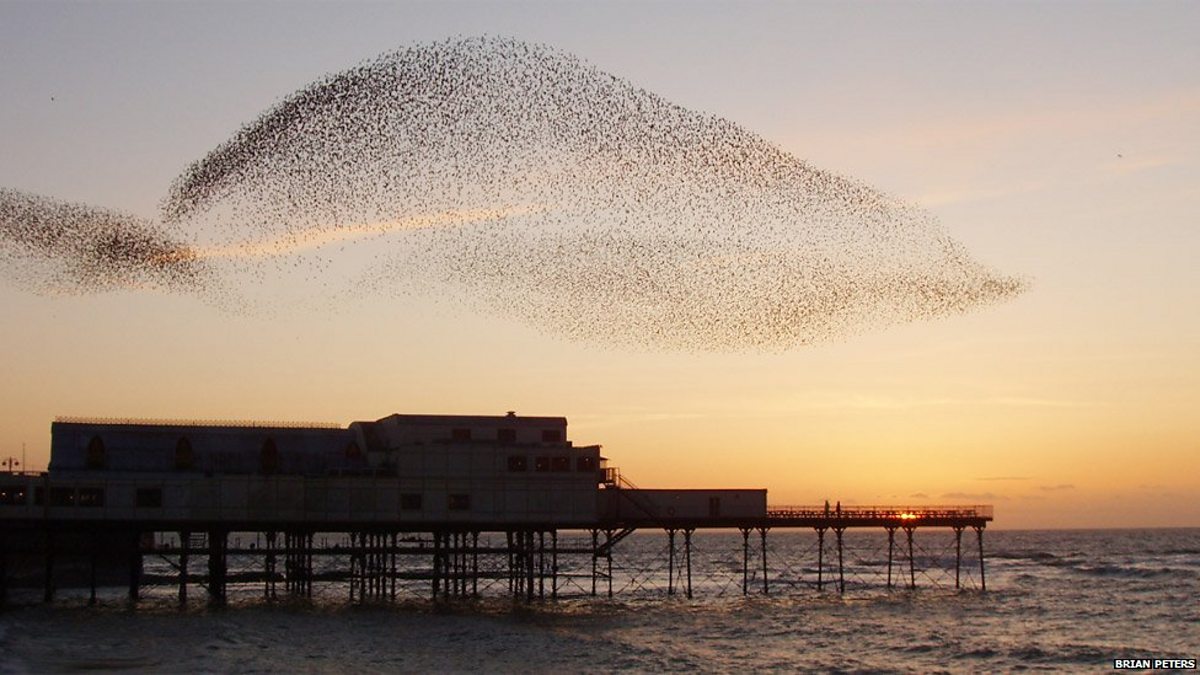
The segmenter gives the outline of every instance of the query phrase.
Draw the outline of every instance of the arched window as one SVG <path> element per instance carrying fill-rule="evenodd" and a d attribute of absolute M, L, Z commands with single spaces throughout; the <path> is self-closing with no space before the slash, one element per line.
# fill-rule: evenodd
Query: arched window
<path fill-rule="evenodd" d="M 175 450 L 174 465 L 176 470 L 185 471 L 190 470 L 194 468 L 195 460 L 193 449 L 187 437 L 181 437 L 177 442 Z"/>
<path fill-rule="evenodd" d="M 86 453 L 86 468 L 91 469 L 104 469 L 107 464 L 106 448 L 103 442 L 99 436 L 93 436 L 88 445 Z"/>
<path fill-rule="evenodd" d="M 273 474 L 278 473 L 280 466 L 280 459 L 279 452 L 273 439 L 269 437 L 263 442 L 260 452 L 260 472 L 263 474 Z"/>
<path fill-rule="evenodd" d="M 346 459 L 352 461 L 357 461 L 362 459 L 362 453 L 357 443 L 352 441 L 346 447 L 344 453 Z"/>

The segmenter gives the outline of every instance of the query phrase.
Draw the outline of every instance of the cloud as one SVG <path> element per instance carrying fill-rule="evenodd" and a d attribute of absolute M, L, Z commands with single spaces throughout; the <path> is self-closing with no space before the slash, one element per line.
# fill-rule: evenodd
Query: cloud
<path fill-rule="evenodd" d="M 629 410 L 604 413 L 583 413 L 572 416 L 572 423 L 581 426 L 585 426 L 590 429 L 599 429 L 614 426 L 626 426 L 631 424 L 660 422 L 678 420 L 689 420 L 710 418 L 712 416 L 700 412 L 670 411 Z"/>
<path fill-rule="evenodd" d="M 1124 176 L 1148 170 L 1179 164 L 1181 160 L 1165 155 L 1148 155 L 1144 156 L 1119 156 L 1100 165 L 1100 170 L 1117 176 Z"/>
<path fill-rule="evenodd" d="M 1007 185 L 950 187 L 938 188 L 918 196 L 914 201 L 926 207 L 934 207 L 965 202 L 972 202 L 1034 192 L 1053 186 L 1049 181 L 1039 180 L 1037 181 L 1025 181 Z"/>
<path fill-rule="evenodd" d="M 1007 500 L 1006 496 L 997 494 L 990 492 L 975 493 L 969 492 L 950 492 L 941 494 L 939 498 L 947 499 L 978 501 Z"/>
<path fill-rule="evenodd" d="M 1081 109 L 1077 107 L 999 109 L 987 115 L 960 117 L 957 123 L 948 124 L 942 119 L 932 120 L 921 127 L 905 122 L 902 127 L 881 130 L 876 134 L 866 137 L 868 141 L 878 141 L 884 138 L 896 138 L 914 146 L 957 145 L 985 142 L 1004 145 L 1016 139 L 1039 135 L 1048 137 L 1102 132 L 1159 123 L 1166 119 L 1187 118 L 1200 110 L 1200 89 L 1189 87 L 1164 93 L 1156 98 L 1130 103 L 1119 103 L 1105 107 Z"/>
<path fill-rule="evenodd" d="M 902 395 L 864 395 L 855 393 L 811 392 L 792 397 L 783 401 L 756 402 L 755 413 L 766 413 L 770 415 L 792 413 L 797 410 L 818 411 L 831 410 L 835 411 L 864 410 L 870 411 L 909 410 L 932 408 L 996 406 L 1016 408 L 1084 408 L 1098 405 L 1090 401 L 1025 397 L 922 397 Z"/>
<path fill-rule="evenodd" d="M 1029 477 L 1017 476 L 994 476 L 990 477 L 977 477 L 973 480 L 984 481 L 1025 481 L 1030 479 Z"/>
<path fill-rule="evenodd" d="M 954 148 L 961 153 L 973 149 L 976 154 L 993 158 L 998 151 L 1038 142 L 1061 141 L 1070 138 L 1092 143 L 1104 159 L 1076 165 L 1073 170 L 1046 172 L 1033 165 L 1019 178 L 1013 180 L 997 177 L 985 181 L 976 173 L 949 175 L 932 184 L 916 197 L 915 202 L 929 208 L 962 203 L 982 202 L 1010 196 L 1057 190 L 1067 185 L 1088 185 L 1189 162 L 1191 157 L 1183 153 L 1153 151 L 1109 145 L 1110 139 L 1128 136 L 1127 130 L 1172 126 L 1186 128 L 1200 109 L 1200 90 L 1190 87 L 1133 103 L 1119 102 L 1085 109 L 1066 107 L 1031 110 L 1027 108 L 999 109 L 984 115 L 960 117 L 958 123 L 944 124 L 941 119 L 924 125 L 882 130 L 866 138 L 862 142 L 923 151 Z"/>
<path fill-rule="evenodd" d="M 987 403 L 995 405 L 1002 405 L 1016 407 L 1037 407 L 1068 408 L 1091 407 L 1096 403 L 1089 401 L 1037 398 L 1033 397 L 998 397 L 987 400 Z"/>
<path fill-rule="evenodd" d="M 1075 486 L 1072 484 L 1057 484 L 1059 485 L 1043 486 L 1039 486 L 1039 490 L 1050 492 L 1051 491 L 1061 491 L 1074 490 Z"/>
<path fill-rule="evenodd" d="M 920 499 L 929 499 L 929 494 L 918 492 L 908 495 L 909 498 Z"/>

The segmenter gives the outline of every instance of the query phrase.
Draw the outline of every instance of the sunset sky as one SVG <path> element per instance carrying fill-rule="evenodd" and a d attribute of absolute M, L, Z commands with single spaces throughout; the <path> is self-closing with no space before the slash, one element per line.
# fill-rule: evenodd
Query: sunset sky
<path fill-rule="evenodd" d="M 673 3 L 2 3 L 0 16 L 0 186 L 153 217 L 173 178 L 267 108 L 321 76 L 399 47 L 456 36 L 499 35 L 548 44 L 688 108 L 730 119 L 808 162 L 923 206 L 980 261 L 1030 281 L 1029 291 L 1000 305 L 778 353 L 682 353 L 571 342 L 437 298 L 361 297 L 332 312 L 232 313 L 192 296 L 133 290 L 83 295 L 36 294 L 8 282 L 0 286 L 0 459 L 27 451 L 29 468 L 41 469 L 48 459 L 50 421 L 57 415 L 352 422 L 397 412 L 566 415 L 574 442 L 602 444 L 609 461 L 641 487 L 767 487 L 771 504 L 994 503 L 998 528 L 1200 526 L 1200 72 L 1200 3 Z"/>

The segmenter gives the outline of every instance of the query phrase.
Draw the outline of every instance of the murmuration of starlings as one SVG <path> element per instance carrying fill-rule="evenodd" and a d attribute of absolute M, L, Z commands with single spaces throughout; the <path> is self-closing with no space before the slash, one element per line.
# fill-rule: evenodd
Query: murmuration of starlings
<path fill-rule="evenodd" d="M 387 299 L 418 295 L 514 320 L 567 339 L 600 344 L 687 351 L 778 350 L 833 340 L 866 330 L 957 313 L 1019 295 L 1027 283 L 975 261 L 927 212 L 852 179 L 822 171 L 729 120 L 688 110 L 553 48 L 502 38 L 456 39 L 404 48 L 323 78 L 281 100 L 175 178 L 155 219 L 0 188 L 0 268 L 10 280 L 36 290 L 86 292 L 133 287 L 194 294 L 233 311 L 257 312 L 266 307 L 321 298 L 332 303 L 369 293 Z"/>

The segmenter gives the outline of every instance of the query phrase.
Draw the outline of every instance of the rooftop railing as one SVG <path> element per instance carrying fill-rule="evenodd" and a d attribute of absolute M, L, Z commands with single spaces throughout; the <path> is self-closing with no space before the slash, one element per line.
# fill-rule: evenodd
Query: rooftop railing
<path fill-rule="evenodd" d="M 72 416 L 57 416 L 54 421 L 58 423 L 107 425 L 192 427 L 219 427 L 304 429 L 308 428 L 331 429 L 342 429 L 346 427 L 336 423 L 324 422 L 284 421 L 192 419 L 115 418 Z"/>

